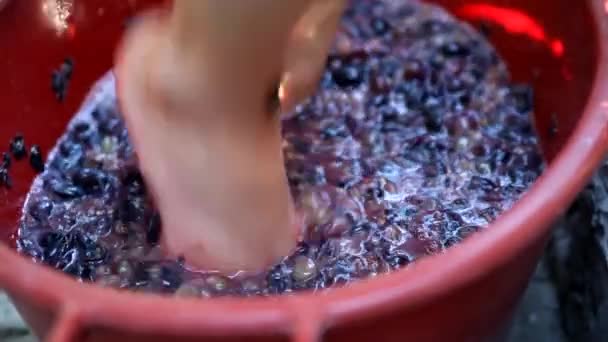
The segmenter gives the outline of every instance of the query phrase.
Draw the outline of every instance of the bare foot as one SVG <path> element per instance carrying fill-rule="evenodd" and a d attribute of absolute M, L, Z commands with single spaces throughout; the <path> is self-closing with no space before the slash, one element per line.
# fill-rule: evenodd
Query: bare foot
<path fill-rule="evenodd" d="M 223 99 L 220 84 L 208 84 L 211 78 L 197 63 L 189 64 L 172 43 L 166 18 L 147 16 L 125 38 L 116 69 L 121 105 L 138 154 L 143 175 L 149 184 L 163 219 L 163 243 L 169 254 L 183 256 L 191 266 L 229 271 L 258 269 L 276 262 L 280 257 L 289 254 L 296 242 L 296 227 L 282 159 L 280 129 L 278 116 L 268 112 L 262 93 L 258 96 L 259 100 L 241 99 L 249 108 L 242 107 L 238 99 Z"/>
<path fill-rule="evenodd" d="M 294 249 L 300 227 L 295 216 L 284 169 L 279 115 L 272 106 L 272 97 L 282 76 L 285 84 L 282 95 L 285 103 L 291 106 L 313 89 L 332 38 L 318 39 L 323 31 L 332 36 L 341 10 L 340 6 L 312 6 L 319 15 L 333 7 L 332 14 L 314 16 L 320 21 L 311 20 L 304 12 L 311 8 L 308 0 L 281 1 L 273 0 L 259 0 L 255 4 L 189 0 L 179 0 L 173 14 L 154 13 L 142 18 L 126 36 L 117 55 L 116 73 L 122 110 L 139 158 L 140 166 L 162 216 L 164 247 L 170 255 L 185 257 L 187 263 L 196 267 L 225 271 L 256 270 L 274 263 Z M 314 61 L 307 69 L 286 53 L 294 42 Z M 226 19 L 232 26 L 227 30 L 218 30 L 218 25 L 225 25 Z M 225 12 L 218 18 L 209 14 L 215 12 Z M 303 30 L 301 23 L 305 24 L 314 31 Z M 239 6 L 237 15 L 231 7 Z"/>

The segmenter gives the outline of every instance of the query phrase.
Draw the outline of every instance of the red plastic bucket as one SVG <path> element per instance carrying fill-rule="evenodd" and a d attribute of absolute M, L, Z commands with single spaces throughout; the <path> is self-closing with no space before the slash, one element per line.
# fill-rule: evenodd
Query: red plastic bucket
<path fill-rule="evenodd" d="M 515 79 L 533 84 L 535 91 L 537 127 L 549 165 L 545 173 L 514 208 L 500 217 L 490 228 L 442 254 L 425 259 L 404 270 L 322 293 L 255 299 L 227 298 L 200 301 L 158 297 L 114 291 L 78 283 L 62 274 L 34 264 L 18 255 L 8 246 L 0 243 L 0 286 L 6 289 L 37 334 L 53 342 L 74 341 L 99 341 L 230 340 L 311 341 L 319 339 L 361 341 L 484 341 L 493 339 L 505 327 L 542 251 L 552 223 L 585 184 L 605 154 L 607 144 L 608 102 L 608 24 L 605 5 L 600 1 L 555 0 L 551 1 L 501 0 L 478 3 L 465 0 L 439 1 L 457 14 L 476 22 L 480 20 L 491 23 L 491 39 L 509 63 Z M 113 50 L 124 26 L 124 20 L 149 1 L 111 1 L 30 0 L 10 2 L 0 13 L 0 60 L 2 119 L 0 126 L 0 141 L 7 141 L 19 130 L 47 150 L 52 146 L 92 83 L 111 67 Z M 24 163 L 12 169 L 14 184 L 12 191 L 0 189 L 0 237 L 7 241 L 15 229 L 20 207 L 34 175 Z M 75 71 L 66 102 L 59 104 L 50 89 L 50 73 L 68 56 L 75 60 Z M 66 22 L 62 14 L 71 12 Z"/>

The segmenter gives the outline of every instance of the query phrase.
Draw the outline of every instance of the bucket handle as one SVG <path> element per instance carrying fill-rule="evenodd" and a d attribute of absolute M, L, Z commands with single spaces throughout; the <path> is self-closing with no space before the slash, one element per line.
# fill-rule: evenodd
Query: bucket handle
<path fill-rule="evenodd" d="M 314 303 L 317 301 L 312 301 L 294 297 L 291 301 L 292 310 L 293 328 L 290 340 L 294 342 L 321 342 L 323 339 L 323 335 L 326 319 L 326 312 L 323 310 L 324 306 Z"/>
<path fill-rule="evenodd" d="M 50 331 L 45 340 L 49 342 L 78 342 L 82 340 L 82 314 L 75 305 L 65 305 L 60 311 Z"/>
<path fill-rule="evenodd" d="M 325 312 L 321 310 L 321 306 L 313 305 L 309 302 L 297 300 L 293 300 L 299 309 L 290 311 L 295 314 L 292 318 L 293 322 L 290 340 L 294 342 L 321 342 L 324 328 L 325 318 Z M 59 311 L 45 341 L 50 342 L 78 342 L 82 341 L 82 335 L 85 330 L 86 323 L 84 317 L 84 313 L 76 303 L 66 303 Z"/>

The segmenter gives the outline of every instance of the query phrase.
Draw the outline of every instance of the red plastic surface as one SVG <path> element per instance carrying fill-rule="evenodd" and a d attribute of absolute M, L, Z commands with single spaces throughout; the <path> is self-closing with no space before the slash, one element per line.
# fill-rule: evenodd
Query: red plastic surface
<path fill-rule="evenodd" d="M 552 161 L 547 170 L 527 195 L 510 211 L 502 216 L 488 229 L 443 254 L 425 259 L 402 271 L 315 295 L 306 293 L 288 297 L 247 299 L 227 298 L 199 301 L 181 300 L 120 292 L 80 284 L 61 274 L 36 265 L 18 256 L 8 246 L 0 244 L 0 286 L 7 290 L 37 334 L 55 342 L 74 341 L 124 341 L 204 340 L 238 341 L 248 337 L 266 341 L 312 341 L 321 337 L 330 341 L 490 341 L 505 327 L 543 248 L 551 223 L 566 207 L 586 182 L 605 154 L 607 145 L 608 97 L 608 23 L 602 1 L 555 0 L 551 1 L 506 0 L 475 2 L 464 0 L 442 0 L 454 13 L 471 19 L 476 26 L 481 19 L 489 24 L 492 40 L 509 63 L 515 79 L 533 84 L 536 92 L 536 122 L 546 156 Z M 113 49 L 124 27 L 124 20 L 151 1 L 135 0 L 12 0 L 0 14 L 0 63 L 2 112 L 0 128 L 0 151 L 16 131 L 22 131 L 29 142 L 39 144 L 46 150 L 51 147 L 91 84 L 111 66 Z M 0 189 L 0 240 L 15 231 L 18 212 L 33 175 L 25 162 L 12 168 L 14 187 L 11 191 Z M 75 60 L 74 76 L 65 103 L 57 103 L 50 88 L 50 74 L 67 56 Z M 66 21 L 44 14 L 58 4 L 64 9 L 73 6 Z"/>

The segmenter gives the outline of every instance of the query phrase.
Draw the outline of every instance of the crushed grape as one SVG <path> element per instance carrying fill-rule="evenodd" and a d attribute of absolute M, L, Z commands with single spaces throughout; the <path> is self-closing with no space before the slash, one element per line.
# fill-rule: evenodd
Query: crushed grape
<path fill-rule="evenodd" d="M 460 23 L 440 8 L 413 0 L 395 1 L 352 1 L 344 16 L 318 92 L 283 120 L 284 153 L 288 179 L 298 210 L 304 214 L 308 234 L 295 252 L 262 274 L 225 276 L 212 272 L 192 272 L 183 261 L 164 258 L 158 245 L 162 231 L 161 217 L 152 205 L 116 103 L 113 76 L 102 79 L 48 157 L 44 171 L 35 180 L 24 207 L 17 241 L 18 251 L 85 281 L 94 281 L 104 286 L 190 297 L 273 295 L 307 289 L 318 290 L 399 269 L 425 256 L 441 252 L 487 226 L 520 197 L 542 171 L 543 165 L 532 123 L 532 88 L 510 83 L 507 68 L 483 36 L 464 23 Z M 57 74 L 57 88 L 70 77 Z M 0 182 L 7 184 L 6 173 L 0 167 Z"/>

